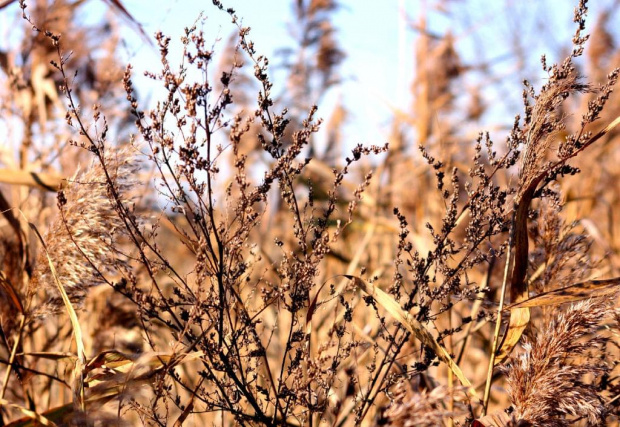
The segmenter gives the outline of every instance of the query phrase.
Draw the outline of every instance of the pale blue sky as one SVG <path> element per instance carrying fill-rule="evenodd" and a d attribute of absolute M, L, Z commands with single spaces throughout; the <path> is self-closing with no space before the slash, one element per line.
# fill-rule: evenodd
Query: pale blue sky
<path fill-rule="evenodd" d="M 411 98 L 410 84 L 413 78 L 415 33 L 409 25 L 419 22 L 421 16 L 428 16 L 428 28 L 442 35 L 449 28 L 456 37 L 456 46 L 465 63 L 485 61 L 491 63 L 491 74 L 497 77 L 497 83 L 483 87 L 484 101 L 491 106 L 492 113 L 481 123 L 474 123 L 474 127 L 484 128 L 500 124 L 510 124 L 515 113 L 520 112 L 520 82 L 526 77 L 535 79 L 536 87 L 541 84 L 542 73 L 536 63 L 541 53 L 558 52 L 559 47 L 568 46 L 574 28 L 571 22 L 575 0 L 546 0 L 525 2 L 517 0 L 472 0 L 450 3 L 453 16 L 429 6 L 440 2 L 416 0 L 388 0 L 381 2 L 365 0 L 343 0 L 341 9 L 334 17 L 338 40 L 347 57 L 341 68 L 343 84 L 336 87 L 325 97 L 319 108 L 319 115 L 327 119 L 335 102 L 341 100 L 350 112 L 344 133 L 349 145 L 364 143 L 382 144 L 388 137 L 394 109 L 410 112 Z M 209 37 L 227 38 L 234 30 L 227 15 L 215 9 L 209 0 L 123 0 L 123 4 L 141 24 L 149 36 L 159 29 L 177 41 L 185 27 L 192 24 L 202 10 L 208 18 L 206 29 Z M 291 0 L 224 0 L 225 7 L 234 7 L 246 26 L 252 27 L 252 37 L 258 51 L 270 57 L 272 64 L 277 64 L 276 50 L 293 43 L 288 30 L 291 20 Z M 123 57 L 134 65 L 136 76 L 159 59 L 155 48 L 144 43 L 129 25 L 123 30 L 128 45 Z M 0 12 L 0 34 L 5 37 L 15 34 L 7 25 L 15 25 L 14 15 L 19 11 L 15 5 Z M 515 58 L 505 57 L 511 43 L 519 43 L 527 58 L 534 67 L 518 73 L 520 65 Z M 91 0 L 85 3 L 85 20 L 99 19 L 110 7 L 101 0 Z M 591 3 L 590 24 L 595 22 L 598 8 L 616 0 L 598 0 Z M 479 84 L 481 77 L 474 74 L 463 82 L 464 87 Z M 141 99 L 147 99 L 148 86 L 139 80 L 135 83 L 141 91 Z M 275 92 L 286 89 L 284 83 L 275 79 Z M 500 133 L 496 139 L 503 139 Z"/>
<path fill-rule="evenodd" d="M 404 61 L 399 53 L 414 39 L 410 31 L 401 31 L 401 40 L 399 40 L 399 1 L 389 1 L 380 7 L 380 14 L 374 7 L 361 7 L 361 2 L 345 1 L 335 17 L 335 25 L 339 30 L 337 37 L 348 55 L 340 71 L 345 84 L 335 88 L 325 97 L 319 110 L 319 116 L 327 119 L 335 103 L 340 100 L 350 109 L 347 125 L 347 133 L 352 145 L 359 142 L 381 144 L 386 141 L 390 111 L 387 104 L 400 102 L 401 107 L 406 108 L 408 102 L 407 89 L 397 88 L 398 79 L 405 86 L 411 73 L 406 71 L 412 69 L 412 58 Z M 272 0 L 268 1 L 236 0 L 224 4 L 234 8 L 244 25 L 252 28 L 251 37 L 259 53 L 267 54 L 274 66 L 279 62 L 275 52 L 285 46 L 293 46 L 293 41 L 289 32 L 291 5 L 291 0 Z M 207 18 L 207 29 L 212 31 L 211 37 L 221 36 L 225 38 L 234 30 L 226 14 L 215 10 L 210 1 L 159 1 L 150 1 L 152 14 L 148 19 L 142 19 L 146 32 L 150 34 L 159 29 L 176 39 L 203 9 Z M 144 64 L 157 59 L 157 54 L 144 45 L 136 51 L 133 63 Z M 143 2 L 126 0 L 127 8 L 135 12 L 136 16 L 142 16 Z M 284 82 L 276 82 L 275 93 L 285 89 Z M 182 8 L 184 13 L 177 13 Z"/>
<path fill-rule="evenodd" d="M 519 1 L 515 0 L 473 0 L 450 3 L 453 16 L 429 6 L 440 2 L 409 0 L 389 0 L 382 2 L 363 0 L 343 0 L 341 10 L 333 17 L 338 31 L 337 37 L 347 57 L 341 68 L 343 84 L 333 89 L 320 106 L 319 115 L 327 119 L 336 100 L 341 100 L 350 112 L 344 135 L 350 146 L 360 142 L 380 144 L 387 140 L 394 108 L 409 112 L 412 101 L 410 87 L 413 78 L 415 33 L 409 25 L 418 22 L 423 14 L 428 16 L 428 29 L 441 34 L 449 29 L 456 37 L 456 46 L 464 62 L 485 61 L 491 64 L 490 73 L 498 78 L 498 83 L 483 88 L 484 101 L 492 106 L 491 112 L 482 123 L 473 124 L 477 128 L 512 123 L 514 115 L 520 112 L 520 82 L 526 77 L 539 87 L 544 76 L 538 64 L 539 55 L 547 53 L 550 61 L 560 59 L 552 57 L 560 48 L 569 46 L 574 29 L 572 18 L 576 0 Z M 171 0 L 124 0 L 127 7 L 143 24 L 148 34 L 160 29 L 175 39 L 204 10 L 214 36 L 226 37 L 233 31 L 227 15 L 216 10 L 209 1 Z M 246 25 L 252 28 L 252 37 L 258 51 L 270 57 L 272 65 L 279 63 L 274 51 L 293 42 L 287 29 L 291 22 L 291 0 L 230 0 L 224 2 L 225 7 L 233 7 Z M 519 43 L 531 65 L 522 72 L 517 72 L 521 66 L 515 58 L 506 56 L 512 43 Z M 157 59 L 157 54 L 147 47 L 137 48 L 131 61 L 137 64 L 146 64 Z M 589 25 L 595 22 L 599 8 L 615 0 L 599 0 L 590 4 Z M 463 82 L 464 86 L 480 84 L 475 73 Z M 276 92 L 284 87 L 284 83 L 276 81 Z M 504 139 L 500 132 L 498 140 Z"/>

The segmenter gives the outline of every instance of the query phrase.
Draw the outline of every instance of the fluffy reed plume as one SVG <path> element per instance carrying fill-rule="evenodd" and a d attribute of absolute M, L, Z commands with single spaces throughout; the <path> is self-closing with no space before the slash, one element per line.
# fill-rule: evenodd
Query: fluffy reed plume
<path fill-rule="evenodd" d="M 431 427 L 444 425 L 444 421 L 452 417 L 464 415 L 466 412 L 466 408 L 463 402 L 466 397 L 463 390 L 455 390 L 451 393 L 447 387 L 440 386 L 434 389 L 430 392 L 424 392 L 412 393 L 401 382 L 396 391 L 395 399 L 390 406 L 384 413 L 385 424 L 392 427 Z M 448 410 L 448 402 L 453 398 L 455 405 L 452 411 Z"/>
<path fill-rule="evenodd" d="M 55 268 L 57 276 L 71 301 L 79 305 L 84 301 L 88 288 L 107 282 L 103 275 L 126 267 L 126 260 L 116 249 L 117 244 L 122 237 L 127 234 L 127 228 L 116 210 L 116 202 L 109 196 L 111 185 L 122 198 L 122 202 L 126 205 L 130 203 L 127 195 L 135 183 L 135 178 L 138 166 L 134 157 L 127 148 L 117 150 L 106 149 L 103 164 L 96 159 L 82 174 L 78 171 L 63 190 L 58 193 L 58 201 L 59 213 L 43 238 L 47 249 L 41 251 L 37 260 L 29 293 L 34 294 L 42 287 L 49 297 L 47 303 L 36 311 L 44 315 L 61 309 L 63 304 L 49 266 L 48 254 Z"/>
<path fill-rule="evenodd" d="M 613 308 L 605 301 L 598 299 L 573 304 L 567 311 L 556 316 L 547 327 L 539 332 L 533 341 L 524 343 L 525 352 L 508 367 L 508 390 L 514 409 L 513 415 L 521 424 L 540 426 L 567 426 L 571 424 L 567 416 L 588 420 L 588 425 L 599 425 L 605 421 L 605 406 L 596 381 L 609 370 L 608 366 L 600 360 L 600 355 L 605 352 L 604 347 L 607 338 L 597 335 L 597 331 L 605 319 L 613 313 Z"/>

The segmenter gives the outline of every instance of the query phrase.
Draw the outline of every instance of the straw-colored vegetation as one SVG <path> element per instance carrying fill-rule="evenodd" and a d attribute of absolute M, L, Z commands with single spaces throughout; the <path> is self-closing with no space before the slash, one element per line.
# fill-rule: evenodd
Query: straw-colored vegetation
<path fill-rule="evenodd" d="M 620 55 L 611 32 L 614 9 L 602 10 L 587 39 L 585 0 L 575 8 L 572 46 L 558 63 L 541 62 L 545 80 L 525 82 L 520 110 L 498 143 L 488 133 L 468 134 L 489 111 L 480 88 L 498 83 L 486 64 L 461 60 L 454 34 L 436 34 L 427 28 L 426 16 L 416 23 L 416 71 L 411 87 L 415 99 L 411 111 L 394 110 L 393 132 L 369 147 L 343 140 L 346 110 L 339 105 L 323 124 L 315 105 L 340 82 L 339 67 L 346 57 L 332 19 L 339 6 L 330 0 L 293 2 L 297 51 L 288 52 L 286 91 L 272 81 L 269 65 L 234 11 L 216 0 L 207 14 L 230 20 L 231 39 L 214 43 L 201 33 L 201 18 L 181 35 L 182 58 L 169 53 L 170 39 L 159 32 L 152 43 L 162 56 L 146 73 L 161 88 L 154 108 L 146 109 L 130 65 L 120 64 L 117 13 L 142 37 L 148 37 L 120 1 L 107 1 L 112 13 L 101 23 L 87 28 L 79 23 L 80 0 L 0 2 L 0 8 L 21 6 L 21 45 L 0 53 L 0 126 L 6 129 L 0 159 L 0 424 L 5 426 L 64 425 L 223 425 L 556 426 L 617 425 L 620 412 L 620 312 L 617 305 L 620 280 L 620 146 L 616 127 L 620 122 L 620 105 L 614 93 Z M 327 146 L 318 145 L 315 136 L 324 127 Z M 479 86 L 470 85 L 475 72 Z"/>

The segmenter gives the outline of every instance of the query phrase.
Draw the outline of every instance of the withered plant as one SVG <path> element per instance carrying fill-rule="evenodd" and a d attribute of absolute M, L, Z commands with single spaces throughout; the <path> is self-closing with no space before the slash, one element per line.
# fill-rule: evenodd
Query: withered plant
<path fill-rule="evenodd" d="M 288 64 L 289 95 L 281 95 L 270 79 L 269 59 L 259 53 L 235 12 L 214 0 L 214 13 L 230 17 L 236 36 L 222 51 L 200 31 L 206 21 L 201 17 L 181 36 L 182 58 L 172 58 L 169 36 L 155 34 L 161 64 L 145 73 L 164 90 L 154 109 L 143 109 L 130 64 L 121 80 L 128 106 L 109 122 L 103 105 L 84 108 L 85 95 L 78 90 L 81 63 L 68 53 L 70 43 L 37 14 L 28 15 L 25 1 L 20 2 L 24 18 L 49 56 L 67 112 L 63 119 L 72 134 L 58 150 L 91 161 L 57 185 L 55 218 L 18 210 L 0 192 L 0 203 L 7 226 L 1 233 L 2 362 L 5 367 L 0 398 L 3 422 L 12 425 L 296 425 L 495 425 L 617 425 L 620 387 L 618 372 L 617 254 L 613 226 L 607 234 L 572 208 L 580 186 L 564 187 L 581 174 L 574 161 L 587 162 L 589 146 L 611 147 L 618 118 L 604 116 L 620 71 L 612 70 L 598 86 L 581 77 L 575 62 L 584 54 L 586 1 L 576 7 L 571 51 L 564 61 L 551 65 L 541 59 L 547 79 L 540 89 L 525 81 L 523 114 L 515 118 L 505 145 L 494 144 L 489 133 L 480 133 L 470 150 L 453 149 L 462 136 L 455 124 L 441 137 L 432 122 L 438 111 L 457 108 L 455 82 L 470 69 L 461 62 L 452 34 L 433 39 L 421 19 L 417 57 L 420 69 L 413 86 L 416 113 L 409 130 L 416 131 L 424 166 L 407 149 L 405 128 L 395 119 L 391 152 L 386 145 L 356 145 L 339 161 L 343 109 L 337 109 L 331 121 L 327 149 L 320 153 L 313 138 L 323 124 L 313 104 L 339 81 L 337 68 L 344 56 L 329 15 L 339 7 L 332 1 L 295 2 L 299 55 Z M 599 188 L 594 195 L 617 207 L 613 190 Z M 28 132 L 20 153 L 24 171 L 33 134 Z M 58 111 L 44 102 L 37 105 L 43 122 Z M 475 121 L 485 112 L 481 104 L 464 114 Z M 581 115 L 572 111 L 582 95 L 588 99 Z M 35 112 L 28 110 L 22 121 L 34 127 Z"/>

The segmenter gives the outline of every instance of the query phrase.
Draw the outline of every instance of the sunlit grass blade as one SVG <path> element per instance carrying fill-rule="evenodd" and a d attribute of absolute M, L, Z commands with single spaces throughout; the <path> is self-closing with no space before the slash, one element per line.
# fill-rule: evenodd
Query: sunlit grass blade
<path fill-rule="evenodd" d="M 471 383 L 466 377 L 460 368 L 454 361 L 448 352 L 435 338 L 411 313 L 405 312 L 395 300 L 385 292 L 371 284 L 367 283 L 358 277 L 349 275 L 344 276 L 354 281 L 357 286 L 374 299 L 397 320 L 419 339 L 422 343 L 432 349 L 440 360 L 447 364 L 456 377 L 460 380 L 463 385 L 469 388 L 469 392 L 473 397 L 477 399 L 477 394 Z"/>
<path fill-rule="evenodd" d="M 620 285 L 620 277 L 615 278 L 600 280 L 590 280 L 562 288 L 553 290 L 536 295 L 526 300 L 508 306 L 503 310 L 513 310 L 528 307 L 538 307 L 556 305 L 583 300 L 588 298 L 608 296 L 617 293 Z"/>
<path fill-rule="evenodd" d="M 86 359 L 82 330 L 77 315 L 65 290 L 58 276 L 52 260 L 47 249 L 45 242 L 35 225 L 29 222 L 30 227 L 36 234 L 46 255 L 51 273 L 53 277 L 64 304 L 72 326 L 74 337 L 76 341 L 77 353 L 76 365 L 74 369 L 74 377 L 73 386 L 74 396 L 77 401 L 73 403 L 83 411 L 85 412 L 83 371 Z"/>

